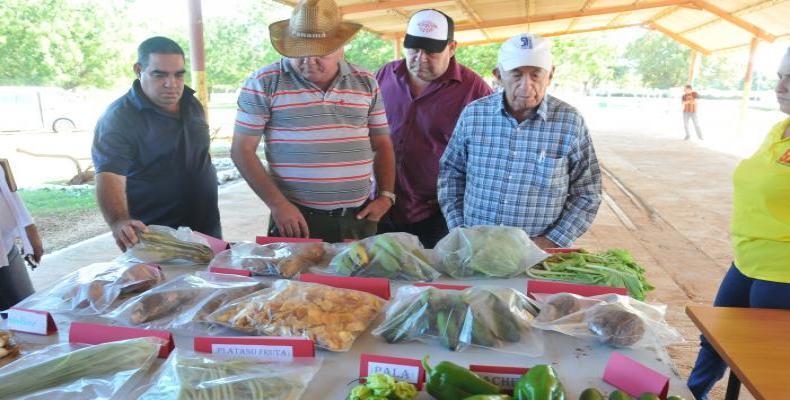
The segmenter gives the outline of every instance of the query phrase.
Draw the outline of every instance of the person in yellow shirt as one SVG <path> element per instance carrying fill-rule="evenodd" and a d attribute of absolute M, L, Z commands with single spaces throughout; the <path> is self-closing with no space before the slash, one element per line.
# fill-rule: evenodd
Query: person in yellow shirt
<path fill-rule="evenodd" d="M 790 309 L 790 118 L 786 118 L 773 127 L 759 149 L 751 157 L 744 160 L 736 167 L 733 177 L 733 211 L 731 225 L 731 238 L 736 258 L 720 286 L 713 306 Z M 701 347 L 697 360 L 688 380 L 688 387 L 698 400 L 707 399 L 708 393 L 715 383 L 722 378 L 727 366 L 705 338 L 701 336 Z M 783 113 L 790 115 L 790 49 L 789 47 L 778 70 L 779 82 L 776 88 L 777 100 Z"/>

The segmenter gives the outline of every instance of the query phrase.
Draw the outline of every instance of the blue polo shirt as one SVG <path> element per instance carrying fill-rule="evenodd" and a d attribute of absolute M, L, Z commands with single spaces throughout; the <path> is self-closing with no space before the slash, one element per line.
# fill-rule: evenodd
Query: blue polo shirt
<path fill-rule="evenodd" d="M 194 91 L 187 87 L 182 95 L 179 115 L 172 115 L 153 104 L 143 93 L 138 79 L 128 93 L 111 104 L 96 124 L 92 153 L 92 157 L 96 173 L 108 172 L 126 176 L 126 192 L 130 216 L 147 224 L 163 225 L 172 227 L 187 226 L 194 230 L 221 238 L 217 191 L 217 177 L 209 155 L 209 131 L 202 106 L 193 95 Z"/>

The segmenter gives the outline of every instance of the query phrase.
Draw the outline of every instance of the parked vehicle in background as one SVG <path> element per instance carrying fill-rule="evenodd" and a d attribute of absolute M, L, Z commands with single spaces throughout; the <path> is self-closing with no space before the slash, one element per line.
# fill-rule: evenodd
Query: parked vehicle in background
<path fill-rule="evenodd" d="M 0 86 L 0 131 L 16 131 L 41 130 L 59 133 L 90 128 L 80 107 L 82 103 L 77 96 L 71 92 L 55 87 Z"/>

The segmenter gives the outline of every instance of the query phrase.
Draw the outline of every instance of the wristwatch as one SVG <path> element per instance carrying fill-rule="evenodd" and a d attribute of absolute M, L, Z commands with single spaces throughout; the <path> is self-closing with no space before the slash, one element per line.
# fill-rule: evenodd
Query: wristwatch
<path fill-rule="evenodd" d="M 378 192 L 379 196 L 382 196 L 388 198 L 391 202 L 394 205 L 396 201 L 396 197 L 395 193 L 387 191 L 382 191 L 384 190 Z"/>

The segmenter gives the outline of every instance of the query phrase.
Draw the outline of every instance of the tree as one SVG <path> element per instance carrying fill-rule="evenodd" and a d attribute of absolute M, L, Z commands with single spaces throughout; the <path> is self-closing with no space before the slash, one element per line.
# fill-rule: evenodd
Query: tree
<path fill-rule="evenodd" d="M 739 89 L 742 85 L 742 79 L 745 68 L 740 65 L 731 56 L 725 55 L 715 54 L 709 56 L 701 57 L 700 68 L 699 74 L 696 81 L 695 86 L 724 90 L 731 89 Z"/>
<path fill-rule="evenodd" d="M 456 51 L 456 60 L 463 65 L 471 69 L 483 77 L 489 77 L 493 75 L 492 70 L 496 67 L 498 52 L 501 45 L 500 43 L 470 46 L 459 46 Z"/>
<path fill-rule="evenodd" d="M 554 40 L 552 53 L 555 67 L 556 68 L 553 81 L 560 84 L 575 83 L 583 86 L 585 94 L 589 94 L 590 89 L 602 83 L 613 79 L 616 72 L 623 73 L 616 67 L 621 66 L 618 50 L 612 43 L 605 34 L 595 34 L 590 35 L 561 38 Z"/>
<path fill-rule="evenodd" d="M 365 30 L 360 30 L 350 42 L 346 45 L 345 52 L 345 58 L 350 62 L 361 66 L 374 73 L 385 64 L 393 60 L 394 52 L 392 41 L 385 41 L 375 34 Z"/>
<path fill-rule="evenodd" d="M 690 50 L 662 34 L 650 31 L 646 33 L 642 38 L 634 41 L 627 46 L 625 57 L 634 63 L 636 70 L 641 77 L 642 83 L 649 88 L 667 89 L 685 84 L 688 76 L 688 62 Z"/>
<path fill-rule="evenodd" d="M 3 0 L 0 4 L 0 57 L 4 61 L 0 66 L 0 85 L 54 85 L 69 89 L 80 86 L 110 87 L 128 66 L 128 55 L 124 54 L 125 44 L 128 40 L 128 31 L 124 28 L 127 24 L 122 23 L 126 3 L 95 0 Z"/>

